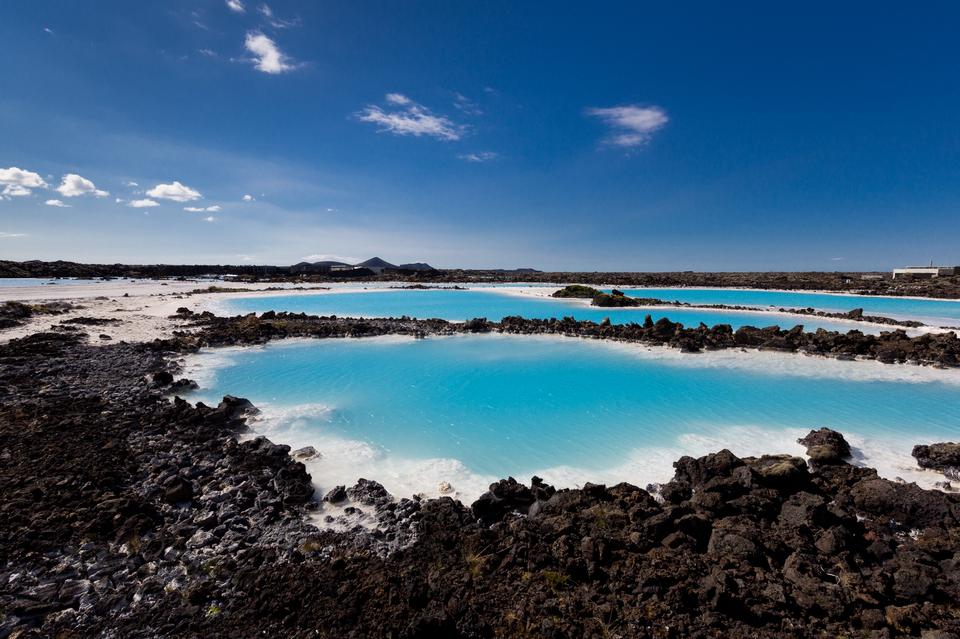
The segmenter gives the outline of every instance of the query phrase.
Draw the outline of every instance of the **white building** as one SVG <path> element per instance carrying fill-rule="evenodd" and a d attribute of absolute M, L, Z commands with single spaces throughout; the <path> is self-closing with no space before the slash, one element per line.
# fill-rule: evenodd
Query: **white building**
<path fill-rule="evenodd" d="M 957 273 L 959 267 L 953 267 L 935 266 L 932 265 L 928 266 L 911 266 L 893 269 L 893 279 L 907 277 L 917 279 L 921 279 L 934 278 L 942 276 L 951 276 Z"/>

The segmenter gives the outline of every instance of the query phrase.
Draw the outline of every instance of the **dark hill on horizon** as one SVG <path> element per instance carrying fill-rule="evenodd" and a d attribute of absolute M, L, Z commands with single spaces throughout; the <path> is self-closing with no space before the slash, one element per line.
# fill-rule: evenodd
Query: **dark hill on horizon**
<path fill-rule="evenodd" d="M 355 265 L 359 267 L 367 267 L 389 269 L 395 269 L 399 267 L 386 261 L 379 257 L 374 257 Z"/>

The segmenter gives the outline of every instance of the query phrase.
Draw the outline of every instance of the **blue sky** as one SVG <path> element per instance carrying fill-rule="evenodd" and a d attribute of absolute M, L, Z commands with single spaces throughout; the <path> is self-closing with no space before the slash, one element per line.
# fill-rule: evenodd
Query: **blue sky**
<path fill-rule="evenodd" d="M 112 262 L 291 263 L 304 259 L 383 257 L 396 262 L 422 260 L 441 266 L 601 270 L 831 270 L 884 268 L 914 262 L 960 263 L 960 39 L 956 35 L 960 6 L 953 2 L 903 3 L 626 3 L 308 2 L 199 0 L 156 3 L 44 1 L 6 3 L 0 21 L 0 141 L 0 256 L 9 259 L 65 259 Z"/>

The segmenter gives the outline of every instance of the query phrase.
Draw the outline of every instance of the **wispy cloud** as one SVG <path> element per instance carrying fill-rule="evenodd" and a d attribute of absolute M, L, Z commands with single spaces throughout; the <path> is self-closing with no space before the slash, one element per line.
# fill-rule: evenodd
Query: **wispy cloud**
<path fill-rule="evenodd" d="M 652 134 L 666 125 L 669 119 L 665 111 L 661 107 L 653 106 L 626 105 L 613 107 L 587 109 L 587 114 L 602 119 L 611 129 L 609 135 L 603 140 L 607 144 L 627 148 L 634 148 L 643 145 L 648 142 Z"/>
<path fill-rule="evenodd" d="M 221 211 L 221 205 L 212 205 L 207 207 L 194 207 L 192 206 L 186 207 L 182 210 L 189 212 L 217 212 Z"/>
<path fill-rule="evenodd" d="M 77 197 L 87 195 L 93 195 L 97 197 L 105 197 L 109 195 L 108 191 L 98 189 L 92 181 L 77 174 L 70 174 L 63 175 L 60 186 L 55 190 L 65 197 Z"/>
<path fill-rule="evenodd" d="M 460 159 L 470 162 L 478 163 L 487 162 L 497 159 L 500 155 L 496 153 L 488 151 L 483 151 L 479 152 L 475 152 L 462 154 L 456 156 Z"/>
<path fill-rule="evenodd" d="M 128 204 L 129 207 L 134 208 L 151 208 L 160 206 L 159 202 L 149 199 L 140 199 L 138 200 L 131 200 Z"/>
<path fill-rule="evenodd" d="M 169 184 L 159 184 L 145 193 L 152 198 L 169 200 L 179 202 L 186 202 L 200 199 L 202 196 L 200 192 L 184 185 L 177 180 Z"/>
<path fill-rule="evenodd" d="M 18 233 L 0 232 L 0 238 L 18 238 L 28 236 L 24 233 Z"/>
<path fill-rule="evenodd" d="M 427 136 L 446 141 L 453 141 L 461 139 L 465 133 L 466 127 L 456 123 L 445 116 L 432 113 L 428 108 L 399 93 L 388 93 L 385 97 L 386 104 L 393 105 L 386 108 L 376 105 L 369 105 L 355 115 L 361 121 L 376 124 L 381 132 L 387 132 L 397 135 Z"/>
<path fill-rule="evenodd" d="M 71 205 L 65 204 L 62 200 L 56 199 L 49 199 L 45 201 L 45 205 L 53 207 L 62 208 L 69 208 Z"/>
<path fill-rule="evenodd" d="M 3 190 L 0 194 L 7 197 L 25 197 L 30 195 L 33 193 L 30 189 L 20 185 L 13 184 L 4 186 Z"/>
<path fill-rule="evenodd" d="M 203 221 L 210 223 L 217 221 L 217 218 L 213 216 L 208 216 L 204 218 L 203 217 Z"/>
<path fill-rule="evenodd" d="M 311 255 L 304 256 L 301 261 L 312 262 L 331 261 L 342 262 L 348 264 L 355 264 L 361 261 L 360 259 L 353 257 L 343 256 L 331 254 L 309 254 Z"/>
<path fill-rule="evenodd" d="M 279 74 L 291 71 L 297 67 L 287 55 L 283 53 L 272 39 L 262 33 L 256 32 L 247 32 L 245 40 L 245 47 L 254 57 L 252 61 L 256 69 L 267 74 Z"/>
<path fill-rule="evenodd" d="M 245 7 L 241 0 L 226 0 L 226 4 L 229 9 L 237 13 L 245 13 Z"/>
<path fill-rule="evenodd" d="M 462 112 L 468 115 L 481 115 L 483 112 L 477 104 L 459 92 L 454 92 L 454 106 Z"/>
<path fill-rule="evenodd" d="M 279 18 L 268 5 L 264 3 L 259 6 L 258 10 L 270 26 L 277 29 L 282 29 L 297 26 L 301 23 L 299 17 L 288 19 Z"/>

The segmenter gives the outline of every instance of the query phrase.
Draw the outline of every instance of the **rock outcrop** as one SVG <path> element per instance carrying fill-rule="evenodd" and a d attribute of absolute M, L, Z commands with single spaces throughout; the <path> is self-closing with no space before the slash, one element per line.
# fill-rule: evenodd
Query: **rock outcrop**
<path fill-rule="evenodd" d="M 935 443 L 928 445 L 916 445 L 912 451 L 912 456 L 916 458 L 919 467 L 939 471 L 951 479 L 960 481 L 960 443 Z"/>

